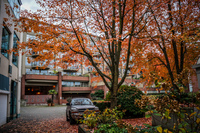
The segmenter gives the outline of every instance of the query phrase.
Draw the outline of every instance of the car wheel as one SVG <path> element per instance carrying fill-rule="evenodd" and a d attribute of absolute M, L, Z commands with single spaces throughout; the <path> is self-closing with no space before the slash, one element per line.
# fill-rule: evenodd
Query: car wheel
<path fill-rule="evenodd" d="M 71 113 L 69 113 L 70 120 L 69 118 L 70 124 L 74 124 L 75 122 L 75 120 L 71 117 Z"/>
<path fill-rule="evenodd" d="M 69 121 L 69 118 L 66 111 L 66 121 Z"/>

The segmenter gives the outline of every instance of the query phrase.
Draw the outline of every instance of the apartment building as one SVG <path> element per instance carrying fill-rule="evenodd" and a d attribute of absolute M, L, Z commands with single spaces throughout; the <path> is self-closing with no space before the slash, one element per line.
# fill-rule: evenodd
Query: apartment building
<path fill-rule="evenodd" d="M 48 91 L 52 89 L 55 89 L 58 93 L 55 97 L 55 103 L 62 104 L 66 103 L 68 97 L 90 97 L 91 90 L 90 83 L 90 75 L 86 71 L 82 71 L 82 69 L 78 69 L 78 66 L 72 66 L 65 69 L 61 68 L 62 67 L 51 65 L 56 63 L 55 59 L 51 61 L 51 64 L 44 68 L 40 61 L 34 61 L 29 63 L 27 58 L 33 59 L 37 57 L 39 53 L 32 52 L 32 54 L 24 54 L 22 58 L 22 87 L 21 85 L 22 90 L 21 95 L 22 95 L 22 99 L 25 99 L 27 104 L 46 104 L 46 99 L 51 98 L 51 95 L 48 95 Z M 26 42 L 30 39 L 33 40 L 35 39 L 35 34 L 33 33 L 24 33 L 23 36 L 23 41 Z M 31 50 L 32 49 L 27 49 L 23 51 Z"/>
<path fill-rule="evenodd" d="M 33 52 L 27 48 L 22 52 L 31 51 L 23 55 L 22 60 L 22 92 L 21 90 L 22 99 L 25 99 L 27 104 L 46 104 L 46 99 L 51 98 L 51 95 L 48 95 L 48 90 L 54 89 L 59 93 L 55 97 L 54 103 L 63 104 L 67 102 L 67 97 L 86 97 L 90 98 L 90 94 L 94 92 L 99 89 L 104 90 L 104 97 L 106 94 L 109 90 L 102 81 L 97 81 L 92 82 L 91 78 L 95 78 L 95 74 L 92 72 L 94 68 L 90 66 L 85 67 L 83 62 L 83 65 L 72 66 L 65 69 L 58 66 L 54 66 L 56 61 L 57 60 L 52 60 L 50 65 L 44 68 L 43 64 L 39 61 L 35 61 L 31 62 L 27 61 L 34 59 L 39 56 L 37 52 Z M 124 85 L 135 85 L 144 92 L 146 91 L 150 93 L 159 93 L 156 87 L 151 87 L 150 89 L 146 89 L 143 84 L 139 83 L 139 79 L 140 75 L 136 74 L 134 75 L 129 72 L 129 74 L 125 80 Z M 26 42 L 30 40 L 35 40 L 35 33 L 23 33 L 23 41 Z M 95 62 L 101 65 L 103 70 L 107 69 L 105 64 L 98 54 L 94 54 Z M 123 74 L 123 71 L 121 69 L 120 74 Z"/>
<path fill-rule="evenodd" d="M 17 41 L 22 41 L 22 35 L 16 31 L 14 29 L 14 25 L 11 20 L 10 16 L 8 16 L 6 12 L 6 8 L 9 13 L 17 18 L 19 18 L 20 12 L 20 6 L 22 5 L 21 0 L 1 0 L 0 3 L 0 26 L 1 24 L 0 33 L 0 85 L 0 126 L 11 120 L 16 118 L 20 116 L 20 98 L 21 90 L 20 92 L 21 84 L 21 59 L 20 61 L 21 56 L 19 52 L 19 57 L 15 52 L 7 53 L 8 49 L 16 48 L 18 44 L 17 45 Z M 10 21 L 9 22 L 5 21 L 6 19 Z M 19 5 L 17 9 L 17 6 L 14 5 Z M 7 8 L 10 7 L 9 9 Z"/>

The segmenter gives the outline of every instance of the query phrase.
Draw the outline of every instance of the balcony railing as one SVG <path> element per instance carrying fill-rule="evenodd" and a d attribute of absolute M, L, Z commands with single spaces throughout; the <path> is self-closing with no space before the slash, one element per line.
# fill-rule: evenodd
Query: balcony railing
<path fill-rule="evenodd" d="M 32 69 L 39 70 L 46 70 L 51 69 L 47 66 L 44 66 L 44 63 L 40 61 L 35 62 L 37 61 L 31 63 L 31 65 Z"/>
<path fill-rule="evenodd" d="M 49 72 L 45 73 L 46 72 L 26 72 L 26 74 L 30 74 L 39 75 L 48 75 L 57 76 L 58 74 L 53 73 Z"/>

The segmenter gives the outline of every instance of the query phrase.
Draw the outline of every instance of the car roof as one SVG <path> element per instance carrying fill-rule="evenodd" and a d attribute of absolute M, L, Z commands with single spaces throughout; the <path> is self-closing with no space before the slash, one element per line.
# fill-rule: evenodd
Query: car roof
<path fill-rule="evenodd" d="M 74 99 L 90 99 L 88 98 L 82 97 L 79 97 L 75 98 L 71 98 Z"/>

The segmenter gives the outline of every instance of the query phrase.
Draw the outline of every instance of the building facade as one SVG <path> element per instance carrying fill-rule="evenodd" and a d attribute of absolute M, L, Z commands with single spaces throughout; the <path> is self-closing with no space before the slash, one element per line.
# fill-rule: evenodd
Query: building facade
<path fill-rule="evenodd" d="M 19 18 L 20 9 L 21 3 L 22 5 L 21 0 L 1 0 L 0 3 L 0 26 L 1 24 L 0 31 L 0 83 L 0 126 L 11 120 L 16 118 L 20 116 L 20 98 L 21 90 L 20 92 L 21 86 L 21 55 L 14 52 L 8 52 L 9 49 L 16 48 L 18 44 L 17 45 L 17 41 L 22 41 L 22 34 L 14 30 L 14 25 L 11 20 L 11 17 L 7 15 L 6 10 L 12 15 L 17 18 Z M 19 5 L 17 9 L 17 6 L 14 5 Z M 7 6 L 11 8 L 8 9 Z M 5 20 L 9 20 L 8 22 Z"/>
<path fill-rule="evenodd" d="M 90 83 L 90 74 L 83 74 L 83 71 L 77 69 L 79 68 L 74 66 L 73 67 L 69 67 L 66 69 L 60 68 L 62 67 L 51 65 L 56 63 L 55 59 L 51 61 L 51 64 L 44 68 L 40 61 L 35 61 L 31 62 L 27 61 L 30 59 L 31 60 L 37 57 L 39 55 L 36 53 L 32 52 L 31 54 L 27 53 L 22 56 L 22 79 L 21 86 L 22 90 L 21 93 L 22 99 L 26 100 L 27 105 L 28 104 L 47 104 L 46 100 L 52 96 L 48 95 L 48 91 L 52 89 L 55 89 L 58 93 L 55 97 L 54 103 L 62 104 L 66 104 L 67 102 L 67 98 L 70 97 L 90 97 L 91 90 Z M 33 33 L 23 33 L 23 41 L 26 42 L 30 39 L 30 40 L 34 40 L 35 38 L 35 34 Z M 27 48 L 23 51 L 25 52 L 32 49 Z"/>
<path fill-rule="evenodd" d="M 44 64 L 39 61 L 32 61 L 39 56 L 38 53 L 32 52 L 32 49 L 27 48 L 22 52 L 25 52 L 22 58 L 22 74 L 21 89 L 22 87 L 21 93 L 22 99 L 26 101 L 27 104 L 47 104 L 46 100 L 52 96 L 47 94 L 50 89 L 54 89 L 59 93 L 55 96 L 54 103 L 60 104 L 64 104 L 67 102 L 67 98 L 72 97 L 86 97 L 90 98 L 90 94 L 94 92 L 99 89 L 104 90 L 104 98 L 109 90 L 102 81 L 93 81 L 92 79 L 96 77 L 93 72 L 93 67 L 91 66 L 85 67 L 84 65 L 69 67 L 66 69 L 56 66 L 54 66 L 56 61 L 54 60 L 51 61 L 51 64 L 44 68 Z M 151 93 L 160 93 L 156 87 L 152 87 L 149 89 L 146 88 L 144 83 L 139 83 L 140 74 L 133 75 L 128 75 L 125 80 L 124 85 L 134 85 L 140 89 L 144 92 Z M 35 33 L 23 33 L 23 42 L 27 42 L 35 39 Z M 94 56 L 98 62 L 100 66 L 101 64 L 105 70 L 106 66 L 99 56 Z M 122 73 L 124 71 L 121 71 L 121 75 Z"/>

